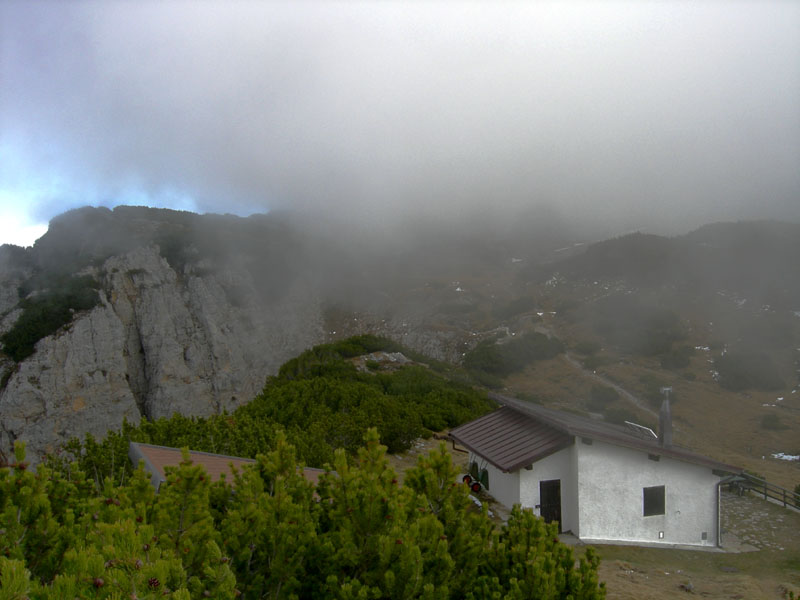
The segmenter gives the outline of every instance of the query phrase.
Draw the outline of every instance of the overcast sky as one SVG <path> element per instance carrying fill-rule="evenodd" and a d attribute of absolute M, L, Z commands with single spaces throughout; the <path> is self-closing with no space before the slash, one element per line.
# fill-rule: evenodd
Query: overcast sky
<path fill-rule="evenodd" d="M 512 217 L 523 207 L 544 207 L 565 219 L 590 220 L 617 227 L 680 232 L 704 222 L 748 218 L 800 218 L 800 2 L 532 2 L 528 3 L 330 2 L 48 2 L 3 0 L 0 9 L 0 242 L 30 244 L 54 215 L 81 205 L 143 204 L 205 212 L 249 213 L 292 208 L 371 225 L 417 216 L 432 219 Z"/>

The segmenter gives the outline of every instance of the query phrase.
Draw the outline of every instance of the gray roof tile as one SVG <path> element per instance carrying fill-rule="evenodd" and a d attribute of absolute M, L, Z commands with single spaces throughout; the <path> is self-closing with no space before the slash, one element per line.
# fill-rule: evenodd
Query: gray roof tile
<path fill-rule="evenodd" d="M 573 438 L 544 423 L 538 422 L 510 407 L 502 407 L 497 410 L 471 422 L 451 430 L 450 435 L 460 443 L 485 459 L 504 472 L 509 472 L 518 469 L 570 445 Z"/>
<path fill-rule="evenodd" d="M 451 437 L 504 472 L 510 472 L 543 458 L 571 444 L 576 436 L 588 438 L 709 467 L 713 469 L 731 473 L 740 473 L 742 468 L 720 462 L 673 445 L 663 447 L 656 439 L 645 439 L 622 427 L 568 413 L 545 408 L 538 405 L 497 394 L 491 393 L 490 397 L 502 405 L 499 409 L 451 431 Z"/>

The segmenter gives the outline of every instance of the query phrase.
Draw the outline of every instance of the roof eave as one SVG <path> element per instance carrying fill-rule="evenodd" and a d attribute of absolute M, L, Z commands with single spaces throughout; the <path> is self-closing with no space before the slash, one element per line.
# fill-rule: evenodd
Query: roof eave
<path fill-rule="evenodd" d="M 511 466 L 503 472 L 514 472 L 519 470 L 522 468 L 542 460 L 567 448 L 568 448 L 574 444 L 574 437 L 570 437 L 570 439 L 559 445 L 551 448 L 547 451 L 524 460 L 518 461 Z"/>
<path fill-rule="evenodd" d="M 560 443 L 544 451 L 527 456 L 510 464 L 502 464 L 487 456 L 482 450 L 477 448 L 465 441 L 456 434 L 451 431 L 450 437 L 473 453 L 479 456 L 484 460 L 502 472 L 507 473 L 515 472 L 523 467 L 543 459 L 556 453 L 570 446 L 574 443 L 574 435 Z"/>
<path fill-rule="evenodd" d="M 490 464 L 491 464 L 496 468 L 505 473 L 509 472 L 506 468 L 487 457 L 483 455 L 481 451 L 478 450 L 468 443 L 465 442 L 456 435 L 451 432 L 450 434 L 451 438 L 466 448 L 472 453 L 480 456 Z"/>
<path fill-rule="evenodd" d="M 595 430 L 595 429 L 572 425 L 564 422 L 555 415 L 551 415 L 552 409 L 537 410 L 536 408 L 527 406 L 520 400 L 494 393 L 489 393 L 490 398 L 502 405 L 540 421 L 561 432 L 574 437 L 586 437 L 614 445 L 665 456 L 673 459 L 703 466 L 716 470 L 732 473 L 740 473 L 744 470 L 740 467 L 719 462 L 704 456 L 695 454 L 690 451 L 677 449 L 673 450 L 669 447 L 649 444 L 643 440 L 627 439 L 623 437 Z"/>

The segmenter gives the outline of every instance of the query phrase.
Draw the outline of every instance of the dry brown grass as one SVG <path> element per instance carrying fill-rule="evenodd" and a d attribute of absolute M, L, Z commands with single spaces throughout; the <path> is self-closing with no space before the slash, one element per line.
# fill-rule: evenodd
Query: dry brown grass
<path fill-rule="evenodd" d="M 791 462 L 772 458 L 775 453 L 800 454 L 800 392 L 792 394 L 790 387 L 778 392 L 731 392 L 722 388 L 711 376 L 708 352 L 699 351 L 693 356 L 689 367 L 678 371 L 662 370 L 657 359 L 627 356 L 621 357 L 605 351 L 614 361 L 596 369 L 597 373 L 643 400 L 645 391 L 642 377 L 651 376 L 673 387 L 676 400 L 672 406 L 675 443 L 697 452 L 761 475 L 771 482 L 791 490 L 800 482 L 800 461 Z M 574 367 L 562 357 L 536 364 L 506 379 L 505 393 L 537 397 L 543 404 L 564 409 L 583 410 L 594 380 L 585 372 Z M 579 325 L 559 320 L 549 320 L 543 327 L 570 346 L 589 335 Z M 783 428 L 778 430 L 765 429 L 761 424 L 761 417 L 770 413 L 778 414 Z M 652 415 L 638 410 L 640 422 L 654 427 L 656 421 Z M 622 400 L 616 404 L 637 412 L 634 406 Z"/>
<path fill-rule="evenodd" d="M 418 458 L 427 454 L 444 442 L 432 437 L 428 439 L 418 438 L 409 450 L 402 454 L 388 454 L 387 458 L 392 468 L 396 471 L 399 481 L 403 481 L 406 469 L 416 466 Z M 454 465 L 460 468 L 465 472 L 468 461 L 468 453 L 461 451 L 454 451 L 452 444 L 448 442 L 447 447 Z"/>
<path fill-rule="evenodd" d="M 602 560 L 599 572 L 601 579 L 607 583 L 609 599 L 650 598 L 657 600 L 680 597 L 690 589 L 692 594 L 712 599 L 770 600 L 784 598 L 786 590 L 800 591 L 800 514 L 766 502 L 753 496 L 739 497 L 725 494 L 723 498 L 723 548 L 729 550 L 744 549 L 749 551 L 734 553 L 633 547 L 629 546 L 599 546 L 598 550 Z"/>

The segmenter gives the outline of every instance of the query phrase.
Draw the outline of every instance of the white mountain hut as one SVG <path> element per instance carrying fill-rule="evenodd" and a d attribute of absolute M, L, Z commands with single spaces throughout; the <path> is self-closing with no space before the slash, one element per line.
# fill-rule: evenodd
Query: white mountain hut
<path fill-rule="evenodd" d="M 673 445 L 669 404 L 667 399 L 660 415 L 660 437 L 647 428 L 626 428 L 546 408 L 500 395 L 491 396 L 502 405 L 498 410 L 451 430 L 451 437 L 469 450 L 489 494 L 508 507 L 517 504 L 532 508 L 547 521 L 557 521 L 561 531 L 570 532 L 584 542 L 652 545 L 715 547 L 720 545 L 719 507 L 720 489 L 727 476 L 742 472 L 740 468 L 719 462 Z"/>

